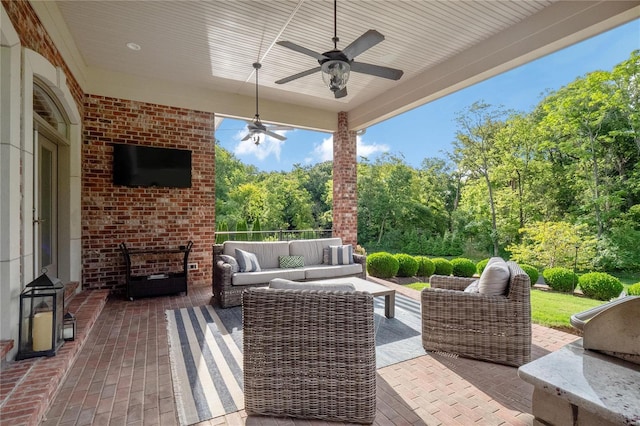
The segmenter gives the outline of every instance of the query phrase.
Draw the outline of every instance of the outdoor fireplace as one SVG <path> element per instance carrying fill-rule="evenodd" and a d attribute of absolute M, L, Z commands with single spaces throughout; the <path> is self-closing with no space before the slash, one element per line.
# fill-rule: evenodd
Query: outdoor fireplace
<path fill-rule="evenodd" d="M 53 356 L 63 343 L 64 286 L 57 279 L 55 283 L 44 273 L 33 281 L 26 285 L 20 296 L 20 316 L 18 352 L 16 356 L 16 360 L 42 356 Z"/>

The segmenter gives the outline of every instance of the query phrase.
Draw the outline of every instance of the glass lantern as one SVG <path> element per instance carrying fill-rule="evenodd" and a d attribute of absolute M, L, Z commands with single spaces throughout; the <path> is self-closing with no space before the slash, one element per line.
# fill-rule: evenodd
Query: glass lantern
<path fill-rule="evenodd" d="M 18 352 L 16 356 L 16 360 L 42 356 L 53 356 L 63 343 L 64 286 L 58 281 L 54 284 L 46 274 L 43 274 L 27 285 L 20 296 L 20 316 Z"/>
<path fill-rule="evenodd" d="M 75 315 L 69 312 L 64 315 L 63 335 L 64 341 L 73 341 L 75 340 L 77 325 L 77 321 Z"/>

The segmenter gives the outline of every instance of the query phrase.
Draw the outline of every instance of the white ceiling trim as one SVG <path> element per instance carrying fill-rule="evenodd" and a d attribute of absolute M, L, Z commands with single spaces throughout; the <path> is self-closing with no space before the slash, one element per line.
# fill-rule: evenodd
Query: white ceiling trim
<path fill-rule="evenodd" d="M 181 85 L 171 81 L 152 80 L 147 78 L 93 68 L 89 68 L 87 75 L 88 79 L 87 93 L 94 95 L 139 101 L 215 113 L 229 118 L 249 119 L 255 115 L 255 97 L 241 95 L 209 89 L 204 89 L 186 84 Z M 337 128 L 337 118 L 334 112 L 279 102 L 260 98 L 260 108 L 269 111 L 269 121 L 263 120 L 265 123 L 272 124 L 291 125 L 296 127 L 327 132 L 334 132 Z"/>

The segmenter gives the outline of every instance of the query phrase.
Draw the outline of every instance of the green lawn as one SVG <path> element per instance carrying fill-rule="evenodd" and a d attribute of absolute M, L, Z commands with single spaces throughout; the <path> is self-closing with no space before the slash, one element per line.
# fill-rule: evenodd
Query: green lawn
<path fill-rule="evenodd" d="M 532 289 L 531 294 L 532 322 L 538 324 L 552 328 L 556 328 L 568 330 L 572 328 L 569 321 L 571 315 L 591 308 L 607 302 L 605 302 L 562 293 Z M 405 286 L 419 291 L 430 285 L 427 283 L 414 283 Z"/>

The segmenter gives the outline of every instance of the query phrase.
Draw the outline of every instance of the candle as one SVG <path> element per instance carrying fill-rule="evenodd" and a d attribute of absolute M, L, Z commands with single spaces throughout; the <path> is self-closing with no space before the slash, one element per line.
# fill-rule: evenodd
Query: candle
<path fill-rule="evenodd" d="M 45 312 L 40 312 L 35 314 L 33 318 L 33 352 L 52 350 L 52 344 L 53 316 L 53 311 L 49 311 Z"/>

